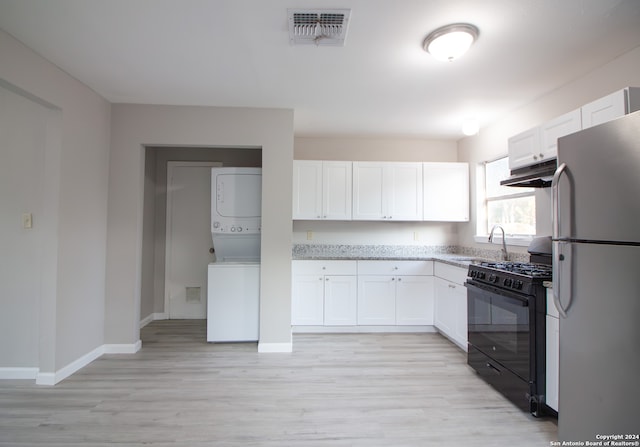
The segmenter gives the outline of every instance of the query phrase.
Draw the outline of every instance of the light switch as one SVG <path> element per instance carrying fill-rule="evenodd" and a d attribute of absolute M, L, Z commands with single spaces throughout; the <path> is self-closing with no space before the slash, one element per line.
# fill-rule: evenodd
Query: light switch
<path fill-rule="evenodd" d="M 32 227 L 32 214 L 30 213 L 24 213 L 22 216 L 22 225 L 24 229 L 31 229 Z"/>
<path fill-rule="evenodd" d="M 311 231 L 307 231 L 307 240 L 312 240 L 313 238 L 313 232 Z"/>

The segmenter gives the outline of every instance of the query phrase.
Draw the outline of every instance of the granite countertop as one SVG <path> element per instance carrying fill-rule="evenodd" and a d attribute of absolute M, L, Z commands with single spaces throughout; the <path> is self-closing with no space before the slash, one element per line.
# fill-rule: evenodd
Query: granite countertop
<path fill-rule="evenodd" d="M 297 260 L 433 260 L 464 268 L 475 262 L 496 261 L 502 253 L 498 250 L 482 250 L 452 246 L 418 246 L 374 245 L 340 245 L 318 244 L 294 244 L 292 251 L 292 259 Z M 510 259 L 517 261 L 528 260 L 528 254 L 512 253 Z"/>

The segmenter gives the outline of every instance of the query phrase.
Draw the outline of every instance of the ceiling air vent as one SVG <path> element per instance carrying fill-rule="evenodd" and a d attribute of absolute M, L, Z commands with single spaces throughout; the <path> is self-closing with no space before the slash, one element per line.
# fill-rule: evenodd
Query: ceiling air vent
<path fill-rule="evenodd" d="M 344 46 L 350 13 L 350 9 L 326 9 L 304 10 L 288 9 L 288 16 L 290 44 L 294 45 L 303 44 L 309 44 L 333 46 Z"/>

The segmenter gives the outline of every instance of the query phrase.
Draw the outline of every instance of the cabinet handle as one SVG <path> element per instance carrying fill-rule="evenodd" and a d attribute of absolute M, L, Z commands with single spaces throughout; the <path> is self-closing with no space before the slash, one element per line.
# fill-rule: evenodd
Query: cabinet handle
<path fill-rule="evenodd" d="M 401 278 L 398 278 L 399 283 L 401 280 Z"/>
<path fill-rule="evenodd" d="M 539 154 L 539 156 L 541 159 L 545 157 L 544 156 L 541 152 L 541 154 Z"/>
<path fill-rule="evenodd" d="M 392 281 L 395 281 L 395 278 L 391 278 Z"/>
<path fill-rule="evenodd" d="M 448 287 L 454 289 L 457 287 L 455 285 L 449 284 Z"/>
<path fill-rule="evenodd" d="M 533 159 L 536 160 L 538 159 L 537 155 L 533 155 Z"/>

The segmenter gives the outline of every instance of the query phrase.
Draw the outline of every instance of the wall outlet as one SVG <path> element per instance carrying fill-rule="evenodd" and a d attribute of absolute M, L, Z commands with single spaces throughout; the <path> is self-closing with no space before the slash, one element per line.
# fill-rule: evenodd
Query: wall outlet
<path fill-rule="evenodd" d="M 420 233 L 416 231 L 415 233 L 414 231 L 414 241 L 419 241 L 420 239 Z"/>
<path fill-rule="evenodd" d="M 22 227 L 25 229 L 31 229 L 32 227 L 32 214 L 30 213 L 24 213 L 22 216 Z"/>
<path fill-rule="evenodd" d="M 311 231 L 307 231 L 307 240 L 312 240 L 313 238 L 313 232 Z"/>

